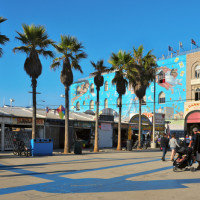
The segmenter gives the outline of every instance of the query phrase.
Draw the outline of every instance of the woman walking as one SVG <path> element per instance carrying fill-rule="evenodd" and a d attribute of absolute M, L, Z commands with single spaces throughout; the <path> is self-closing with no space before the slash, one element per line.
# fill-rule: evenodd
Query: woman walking
<path fill-rule="evenodd" d="M 175 136 L 173 133 L 172 137 L 169 142 L 170 147 L 171 151 L 171 156 L 170 160 L 173 161 L 174 161 L 174 157 L 176 153 L 175 148 L 176 150 L 176 146 L 178 146 L 179 148 L 179 146 L 176 139 L 175 140 Z"/>

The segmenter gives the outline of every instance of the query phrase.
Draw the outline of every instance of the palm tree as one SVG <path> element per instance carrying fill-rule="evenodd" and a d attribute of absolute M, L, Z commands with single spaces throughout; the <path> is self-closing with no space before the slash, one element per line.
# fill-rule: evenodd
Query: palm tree
<path fill-rule="evenodd" d="M 61 61 L 63 61 L 62 69 L 60 77 L 61 81 L 65 88 L 65 136 L 64 153 L 66 154 L 70 152 L 69 145 L 69 132 L 68 128 L 69 114 L 69 88 L 70 86 L 73 82 L 73 75 L 72 70 L 73 68 L 83 73 L 83 72 L 80 65 L 79 64 L 80 60 L 87 57 L 87 55 L 83 50 L 84 47 L 82 45 L 75 37 L 71 36 L 61 35 L 61 41 L 58 45 L 54 45 L 54 46 L 58 52 L 62 54 L 62 56 L 58 57 L 53 60 L 53 65 L 52 63 L 51 68 L 55 70 L 61 65 Z"/>
<path fill-rule="evenodd" d="M 41 75 L 42 71 L 42 65 L 39 58 L 39 54 L 47 58 L 48 57 L 53 57 L 54 55 L 52 51 L 46 49 L 48 46 L 53 44 L 54 42 L 48 38 L 48 36 L 46 32 L 46 29 L 42 26 L 29 25 L 24 24 L 22 25 L 23 31 L 23 33 L 17 32 L 18 36 L 14 38 L 19 39 L 23 45 L 24 46 L 16 47 L 13 49 L 14 53 L 17 51 L 26 53 L 27 57 L 24 64 L 24 69 L 28 75 L 29 75 L 32 80 L 32 88 L 33 106 L 32 127 L 32 139 L 35 139 L 36 131 L 36 96 L 37 78 Z"/>
<path fill-rule="evenodd" d="M 8 39 L 5 35 L 1 35 L 0 33 L 0 45 L 4 45 L 8 40 L 9 42 L 9 37 Z M 4 17 L 0 17 L 0 23 L 1 23 L 7 20 L 8 19 L 2 18 Z M 0 57 L 2 57 L 3 53 L 3 51 L 1 47 L 0 49 Z"/>
<path fill-rule="evenodd" d="M 96 86 L 97 91 L 97 95 L 96 110 L 96 114 L 95 131 L 95 139 L 94 148 L 94 152 L 98 152 L 99 151 L 98 146 L 98 125 L 99 109 L 99 95 L 100 87 L 103 86 L 104 81 L 104 77 L 101 74 L 104 72 L 108 72 L 107 67 L 104 66 L 104 60 L 99 60 L 101 61 L 97 61 L 97 63 L 91 62 L 92 66 L 95 68 L 96 72 L 92 73 L 97 76 L 94 77 L 94 82 Z"/>
<path fill-rule="evenodd" d="M 144 57 L 143 54 L 144 49 L 142 45 L 140 45 L 138 49 L 133 48 L 133 58 L 131 62 L 129 64 L 126 69 L 127 71 L 127 78 L 129 79 L 129 83 L 133 86 L 134 90 L 135 93 L 139 100 L 139 139 L 138 137 L 139 143 L 139 149 L 141 146 L 141 125 L 142 127 L 141 118 L 141 110 L 142 100 L 145 95 L 146 91 L 150 84 L 154 79 L 155 76 L 154 71 L 156 64 L 155 58 L 157 58 L 153 55 L 152 54 L 152 50 L 150 50 Z"/>
<path fill-rule="evenodd" d="M 121 117 L 122 99 L 122 95 L 124 95 L 126 91 L 126 86 L 127 88 L 128 83 L 125 77 L 126 77 L 125 71 L 126 69 L 126 65 L 130 62 L 132 58 L 130 54 L 131 53 L 126 53 L 126 51 L 124 51 L 120 50 L 117 54 L 113 53 L 112 54 L 110 58 L 109 63 L 113 65 L 112 66 L 110 70 L 115 71 L 115 76 L 112 81 L 112 84 L 116 84 L 116 89 L 119 95 L 119 112 L 118 131 L 118 141 L 117 150 L 121 150 Z"/>

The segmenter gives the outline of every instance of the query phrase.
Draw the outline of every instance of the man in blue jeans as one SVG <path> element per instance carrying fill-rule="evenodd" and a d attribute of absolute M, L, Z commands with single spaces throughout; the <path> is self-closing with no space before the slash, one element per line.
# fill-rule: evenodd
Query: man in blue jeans
<path fill-rule="evenodd" d="M 162 138 L 161 139 L 161 145 L 163 153 L 163 155 L 161 159 L 163 161 L 165 161 L 165 156 L 167 152 L 168 148 L 168 145 L 169 141 L 166 134 L 164 133 Z"/>

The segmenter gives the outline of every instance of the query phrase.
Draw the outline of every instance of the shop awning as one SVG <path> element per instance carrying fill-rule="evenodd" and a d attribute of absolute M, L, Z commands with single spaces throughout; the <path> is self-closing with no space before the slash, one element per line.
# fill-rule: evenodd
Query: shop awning
<path fill-rule="evenodd" d="M 190 114 L 187 119 L 187 123 L 200 123 L 200 112 L 195 112 L 191 114 Z"/>

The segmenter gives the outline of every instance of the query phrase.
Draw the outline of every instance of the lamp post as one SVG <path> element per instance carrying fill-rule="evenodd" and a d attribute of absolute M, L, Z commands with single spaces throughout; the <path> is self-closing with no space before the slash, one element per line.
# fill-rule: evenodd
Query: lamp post
<path fill-rule="evenodd" d="M 14 99 L 10 99 L 10 105 L 12 108 L 12 104 L 15 100 Z"/>
<path fill-rule="evenodd" d="M 156 118 L 155 107 L 155 103 L 156 89 L 156 65 L 155 67 L 155 71 L 154 74 L 155 72 L 154 79 L 154 104 L 153 119 L 153 139 L 151 144 L 151 148 L 156 148 L 155 137 L 155 123 L 156 119 L 154 118 Z"/>

